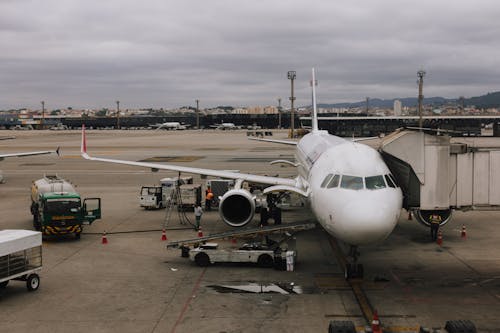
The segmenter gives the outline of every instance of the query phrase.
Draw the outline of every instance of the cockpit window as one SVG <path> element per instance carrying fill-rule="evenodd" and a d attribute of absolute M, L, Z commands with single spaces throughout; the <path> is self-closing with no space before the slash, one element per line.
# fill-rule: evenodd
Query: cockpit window
<path fill-rule="evenodd" d="M 375 176 L 367 177 L 365 178 L 366 186 L 367 189 L 373 190 L 385 188 L 386 186 L 384 179 L 382 175 L 377 175 L 379 176 Z"/>
<path fill-rule="evenodd" d="M 333 177 L 333 174 L 328 174 L 325 178 L 321 184 L 321 188 L 324 188 Z"/>
<path fill-rule="evenodd" d="M 390 178 L 390 175 L 384 175 L 384 176 L 389 187 L 394 188 L 396 188 L 396 186 L 391 176 Z"/>
<path fill-rule="evenodd" d="M 339 175 L 335 175 L 330 181 L 327 186 L 327 188 L 333 188 L 338 187 L 340 179 L 340 177 Z"/>
<path fill-rule="evenodd" d="M 341 187 L 346 189 L 359 190 L 363 189 L 364 187 L 363 182 L 363 178 L 354 176 L 343 175 L 342 178 L 341 183 Z"/>

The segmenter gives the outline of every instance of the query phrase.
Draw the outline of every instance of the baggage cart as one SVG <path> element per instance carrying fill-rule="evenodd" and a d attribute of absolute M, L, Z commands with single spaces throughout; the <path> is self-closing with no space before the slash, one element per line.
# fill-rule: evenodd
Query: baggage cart
<path fill-rule="evenodd" d="M 28 291 L 33 291 L 37 290 L 40 284 L 40 278 L 38 274 L 42 267 L 42 236 L 41 232 L 25 230 L 2 230 L 0 233 L 0 288 L 5 288 L 10 280 L 25 281 Z"/>

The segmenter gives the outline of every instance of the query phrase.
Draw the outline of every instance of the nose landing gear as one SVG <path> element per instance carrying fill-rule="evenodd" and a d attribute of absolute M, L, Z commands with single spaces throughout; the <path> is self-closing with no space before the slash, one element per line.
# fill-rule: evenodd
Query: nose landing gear
<path fill-rule="evenodd" d="M 363 278 L 364 273 L 363 266 L 362 264 L 358 264 L 358 260 L 360 253 L 357 246 L 351 244 L 349 252 L 349 255 L 352 259 L 351 263 L 346 263 L 345 268 L 345 279 L 347 280 L 357 278 Z"/>

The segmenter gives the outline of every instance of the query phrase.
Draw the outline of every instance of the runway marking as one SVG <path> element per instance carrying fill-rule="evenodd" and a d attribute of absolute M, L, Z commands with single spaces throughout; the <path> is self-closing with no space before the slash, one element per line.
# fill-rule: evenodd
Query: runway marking
<path fill-rule="evenodd" d="M 173 327 L 171 331 L 171 333 L 175 332 L 179 323 L 183 320 L 185 314 L 190 303 L 194 297 L 200 286 L 202 278 L 203 278 L 207 269 L 206 267 L 205 267 L 198 278 L 196 283 L 190 295 L 186 301 L 178 318 Z"/>

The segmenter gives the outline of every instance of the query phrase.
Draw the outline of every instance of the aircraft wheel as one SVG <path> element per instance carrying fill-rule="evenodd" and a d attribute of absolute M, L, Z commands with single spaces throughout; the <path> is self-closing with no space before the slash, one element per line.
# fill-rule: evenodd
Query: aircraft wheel
<path fill-rule="evenodd" d="M 331 333 L 356 333 L 356 330 L 354 325 L 352 321 L 330 321 L 329 325 L 329 329 L 328 332 Z"/>
<path fill-rule="evenodd" d="M 210 262 L 209 256 L 205 253 L 201 252 L 203 253 L 198 253 L 195 257 L 195 263 L 199 266 L 204 267 L 209 266 Z"/>
<path fill-rule="evenodd" d="M 34 291 L 38 289 L 40 284 L 40 279 L 38 275 L 36 274 L 30 274 L 26 280 L 27 286 L 28 291 Z"/>
<path fill-rule="evenodd" d="M 345 275 L 345 279 L 359 278 L 363 278 L 364 273 L 364 269 L 362 264 L 346 264 Z"/>

